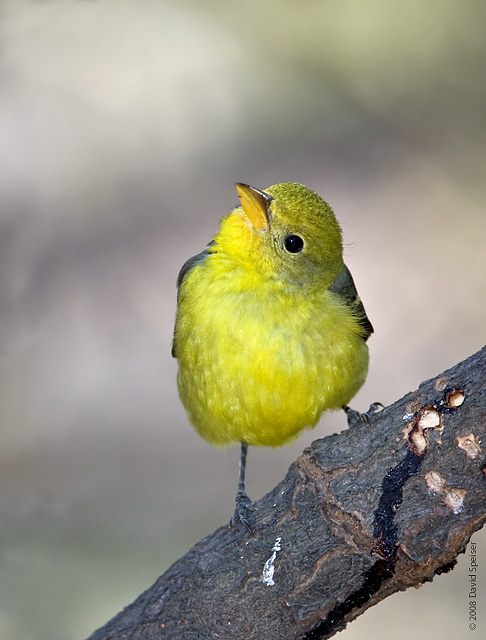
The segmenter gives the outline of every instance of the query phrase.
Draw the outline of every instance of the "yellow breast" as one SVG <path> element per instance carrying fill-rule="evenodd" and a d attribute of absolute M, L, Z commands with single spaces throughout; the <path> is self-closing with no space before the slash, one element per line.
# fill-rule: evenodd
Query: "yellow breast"
<path fill-rule="evenodd" d="M 212 254 L 188 273 L 180 288 L 176 336 L 179 367 L 178 378 L 179 393 L 191 421 L 201 436 L 218 447 L 244 441 L 251 445 L 279 446 L 291 440 L 305 427 L 314 427 L 324 409 L 337 409 L 348 403 L 364 382 L 368 367 L 368 349 L 362 337 L 359 325 L 346 304 L 335 294 L 315 287 L 305 291 L 297 285 L 266 281 L 262 287 L 255 274 L 228 264 L 217 254 Z"/>

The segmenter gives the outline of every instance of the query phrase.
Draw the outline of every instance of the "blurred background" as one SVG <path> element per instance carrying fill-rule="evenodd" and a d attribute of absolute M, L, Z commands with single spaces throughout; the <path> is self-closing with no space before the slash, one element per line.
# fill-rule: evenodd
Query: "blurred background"
<path fill-rule="evenodd" d="M 176 363 L 170 356 L 177 274 L 185 259 L 205 248 L 221 218 L 236 205 L 235 180 L 263 188 L 281 181 L 302 181 L 331 202 L 344 229 L 345 256 L 374 326 L 369 378 L 352 406 L 364 411 L 375 399 L 387 404 L 484 346 L 486 314 L 485 120 L 486 6 L 482 1 L 414 0 L 397 5 L 383 0 L 359 1 L 103 0 L 1 0 L 0 15 L 0 637 L 9 640 L 82 640 L 150 585 L 180 555 L 231 517 L 237 477 L 238 450 L 214 451 L 189 426 L 176 392 Z M 454 640 L 468 632 L 468 556 L 461 556 L 458 568 L 419 589 L 395 595 L 354 622 L 339 637 L 409 639 L 411 619 L 417 640 L 431 636 Z M 292 446 L 277 450 L 249 450 L 248 491 L 255 500 L 268 491 L 284 476 L 291 461 L 315 438 L 345 428 L 345 415 L 331 414 Z M 477 532 L 480 593 L 486 594 L 486 534 Z"/>

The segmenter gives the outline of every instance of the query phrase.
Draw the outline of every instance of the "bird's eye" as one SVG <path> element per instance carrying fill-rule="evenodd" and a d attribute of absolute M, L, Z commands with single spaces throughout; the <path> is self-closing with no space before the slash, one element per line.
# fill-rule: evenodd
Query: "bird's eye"
<path fill-rule="evenodd" d="M 300 236 L 292 234 L 286 237 L 284 241 L 284 245 L 286 250 L 290 253 L 299 253 L 302 249 L 304 244 L 303 240 Z"/>

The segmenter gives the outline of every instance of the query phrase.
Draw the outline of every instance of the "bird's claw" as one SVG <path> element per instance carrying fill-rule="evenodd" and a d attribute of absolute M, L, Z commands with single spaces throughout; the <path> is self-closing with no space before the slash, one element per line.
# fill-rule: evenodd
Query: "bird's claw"
<path fill-rule="evenodd" d="M 236 506 L 235 511 L 230 520 L 229 526 L 231 528 L 239 522 L 245 526 L 252 537 L 255 531 L 250 523 L 251 512 L 254 512 L 258 510 L 250 499 L 246 493 L 238 493 L 236 497 Z"/>
<path fill-rule="evenodd" d="M 362 413 L 352 409 L 346 405 L 343 408 L 347 416 L 348 427 L 352 427 L 358 424 L 366 423 L 371 426 L 373 426 L 371 416 L 385 407 L 381 402 L 373 402 L 369 408 L 366 412 Z"/>

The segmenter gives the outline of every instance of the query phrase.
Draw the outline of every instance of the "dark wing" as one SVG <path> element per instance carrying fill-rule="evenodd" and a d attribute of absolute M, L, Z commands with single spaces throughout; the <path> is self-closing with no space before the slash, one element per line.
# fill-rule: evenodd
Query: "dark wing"
<path fill-rule="evenodd" d="M 211 252 L 208 247 L 200 253 L 188 259 L 183 265 L 178 275 L 177 282 L 177 288 L 179 288 L 183 281 L 186 275 L 197 265 L 205 261 L 205 259 L 209 256 Z"/>
<path fill-rule="evenodd" d="M 188 259 L 183 265 L 178 275 L 177 282 L 178 291 L 184 279 L 187 275 L 193 268 L 199 264 L 203 263 L 206 259 L 213 251 L 210 249 L 214 242 L 211 242 L 205 250 L 198 254 Z M 171 353 L 173 357 L 177 357 L 176 354 L 176 326 L 174 330 Z"/>
<path fill-rule="evenodd" d="M 349 270 L 344 264 L 343 268 L 330 287 L 329 290 L 341 297 L 344 302 L 349 306 L 357 318 L 359 323 L 363 330 L 363 337 L 365 341 L 367 340 L 374 330 L 372 325 L 367 316 L 366 312 L 356 289 L 353 279 Z"/>

